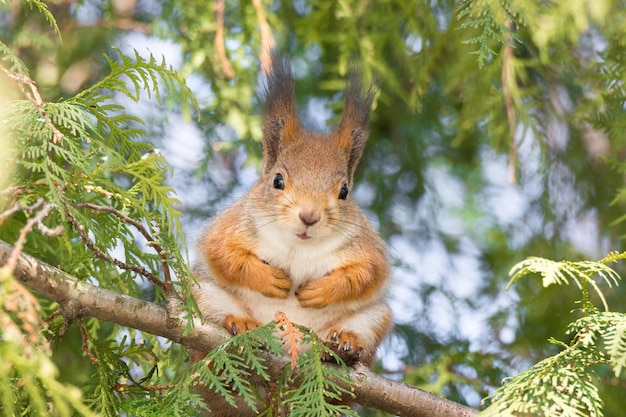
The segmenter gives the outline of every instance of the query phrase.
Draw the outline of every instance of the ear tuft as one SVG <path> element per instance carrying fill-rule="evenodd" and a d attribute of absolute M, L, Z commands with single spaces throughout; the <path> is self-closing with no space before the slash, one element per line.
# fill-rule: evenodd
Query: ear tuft
<path fill-rule="evenodd" d="M 263 148 L 264 154 L 264 163 L 263 172 L 267 173 L 273 166 L 287 143 L 295 138 L 299 130 L 299 122 L 297 116 L 295 102 L 295 90 L 290 60 L 286 56 L 279 53 L 277 49 L 272 49 L 270 54 L 271 58 L 271 66 L 264 92 L 265 109 L 264 114 Z"/>
<path fill-rule="evenodd" d="M 348 153 L 348 171 L 351 178 L 362 154 L 369 133 L 368 128 L 369 116 L 376 92 L 374 85 L 370 84 L 367 88 L 363 88 L 362 74 L 354 69 L 349 76 L 349 82 L 345 94 L 345 100 L 344 109 L 341 121 L 338 128 L 339 143 Z"/>

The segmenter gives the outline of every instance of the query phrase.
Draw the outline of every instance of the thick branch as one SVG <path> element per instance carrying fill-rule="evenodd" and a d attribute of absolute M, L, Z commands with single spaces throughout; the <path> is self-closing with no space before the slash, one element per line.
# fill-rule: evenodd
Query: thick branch
<path fill-rule="evenodd" d="M 199 319 L 194 319 L 194 328 L 184 337 L 185 324 L 183 318 L 169 318 L 165 308 L 155 304 L 111 291 L 80 281 L 60 270 L 25 254 L 20 254 L 14 273 L 15 277 L 28 287 L 63 306 L 70 301 L 77 304 L 77 314 L 84 316 L 90 316 L 164 337 L 194 349 L 202 351 L 208 351 L 229 337 L 225 330 L 218 327 L 201 323 Z M 356 401 L 364 405 L 380 409 L 399 416 L 430 417 L 476 416 L 477 411 L 413 387 L 409 385 L 381 377 L 362 365 L 356 365 L 351 372 L 351 378 L 355 384 L 353 388 L 356 395 Z M 0 265 L 5 265 L 13 247 L 0 240 Z M 282 369 L 286 362 L 278 358 L 271 358 L 274 370 Z"/>
<path fill-rule="evenodd" d="M 478 411 L 419 389 L 408 384 L 388 379 L 377 374 L 362 364 L 356 364 L 350 376 L 354 384 L 353 388 L 358 402 L 362 405 L 382 410 L 397 416 L 426 417 L 468 417 L 477 415 Z"/>
<path fill-rule="evenodd" d="M 23 253 L 19 257 L 14 273 L 15 277 L 28 287 L 63 306 L 72 300 L 78 304 L 72 309 L 80 316 L 90 316 L 102 320 L 133 328 L 166 338 L 198 350 L 207 351 L 230 337 L 226 331 L 214 326 L 203 324 L 198 318 L 194 323 L 194 329 L 185 336 L 183 335 L 185 326 L 183 318 L 169 317 L 164 307 L 142 300 L 102 288 L 79 280 L 54 267 Z M 12 246 L 0 240 L 0 266 L 6 265 Z"/>

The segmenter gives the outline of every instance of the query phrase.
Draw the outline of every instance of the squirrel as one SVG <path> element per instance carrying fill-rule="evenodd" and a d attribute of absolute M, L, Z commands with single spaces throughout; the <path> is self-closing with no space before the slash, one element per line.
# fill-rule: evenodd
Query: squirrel
<path fill-rule="evenodd" d="M 359 73 L 352 72 L 346 91 L 343 114 L 339 124 L 328 134 L 303 129 L 296 113 L 295 90 L 290 61 L 273 49 L 271 55 L 272 62 L 265 89 L 265 109 L 263 119 L 263 163 L 261 176 L 247 193 L 211 221 L 199 242 L 200 261 L 191 269 L 199 284 L 192 294 L 205 320 L 219 324 L 235 335 L 272 321 L 277 311 L 284 312 L 292 322 L 309 327 L 348 365 L 361 362 L 368 366 L 372 364 L 378 346 L 391 327 L 391 311 L 386 300 L 386 289 L 389 279 L 389 268 L 385 244 L 351 196 L 354 173 L 368 137 L 368 120 L 375 92 L 372 86 L 364 90 Z M 228 405 L 216 408 L 214 397 L 208 402 L 215 415 L 229 416 Z M 247 415 L 241 406 L 230 411 L 234 415 Z M 200 360 L 205 353 L 192 352 L 192 360 Z"/>

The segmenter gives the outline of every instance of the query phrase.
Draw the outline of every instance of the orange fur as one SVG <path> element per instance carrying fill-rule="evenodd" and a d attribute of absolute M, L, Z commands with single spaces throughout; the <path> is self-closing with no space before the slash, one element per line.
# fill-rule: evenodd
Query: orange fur
<path fill-rule="evenodd" d="M 214 277 L 224 285 L 233 286 L 246 286 L 253 290 L 269 297 L 286 298 L 291 288 L 291 282 L 288 276 L 280 269 L 271 266 L 261 261 L 251 250 L 250 245 L 246 245 L 246 241 L 241 239 L 241 235 L 227 229 L 206 235 L 204 257 L 213 269 Z"/>
<path fill-rule="evenodd" d="M 328 275 L 322 278 L 308 281 L 296 291 L 296 295 L 302 306 L 306 307 L 319 308 L 334 304 L 356 300 L 370 300 L 380 291 L 385 281 L 380 280 L 381 272 L 377 264 L 374 263 L 370 264 L 355 262 L 335 270 Z"/>

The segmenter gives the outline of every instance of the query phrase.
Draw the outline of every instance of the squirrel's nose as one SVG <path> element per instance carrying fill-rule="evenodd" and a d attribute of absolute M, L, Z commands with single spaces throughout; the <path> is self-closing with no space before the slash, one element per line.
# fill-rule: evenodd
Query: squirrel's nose
<path fill-rule="evenodd" d="M 303 211 L 299 213 L 299 217 L 303 224 L 307 226 L 308 227 L 312 226 L 319 222 L 320 218 L 320 216 L 319 212 L 315 211 Z"/>

